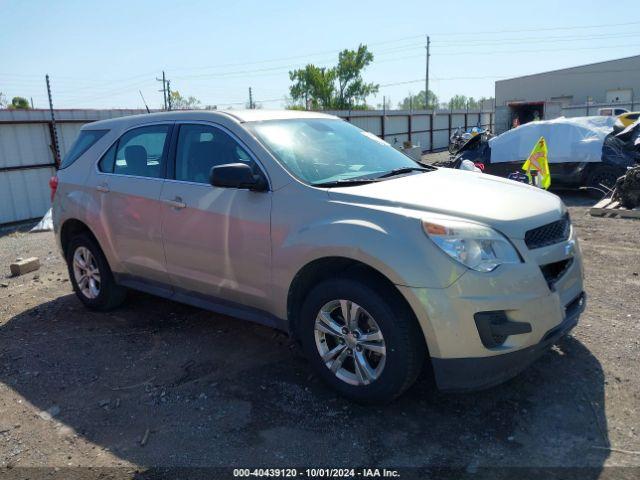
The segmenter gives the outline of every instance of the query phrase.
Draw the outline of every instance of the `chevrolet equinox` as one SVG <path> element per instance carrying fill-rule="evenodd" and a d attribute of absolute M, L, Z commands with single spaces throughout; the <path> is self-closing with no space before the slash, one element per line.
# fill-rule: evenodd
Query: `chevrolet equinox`
<path fill-rule="evenodd" d="M 251 110 L 222 112 L 202 111 L 167 112 L 105 120 L 85 125 L 51 181 L 54 228 L 76 295 L 89 309 L 110 310 L 121 304 L 130 288 L 284 330 L 296 338 L 316 372 L 341 394 L 359 402 L 388 402 L 413 384 L 424 364 L 433 370 L 436 385 L 443 390 L 483 389 L 515 376 L 576 324 L 585 304 L 580 248 L 566 208 L 557 196 L 531 186 L 485 174 L 432 167 L 417 163 L 376 136 L 333 116 L 309 112 Z"/>

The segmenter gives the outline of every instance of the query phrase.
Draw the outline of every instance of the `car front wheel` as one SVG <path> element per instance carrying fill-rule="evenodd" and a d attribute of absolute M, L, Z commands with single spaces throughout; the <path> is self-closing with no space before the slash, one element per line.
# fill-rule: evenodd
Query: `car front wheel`
<path fill-rule="evenodd" d="M 345 278 L 327 281 L 320 284 L 311 291 L 304 302 L 301 312 L 299 334 L 305 353 L 320 376 L 331 386 L 346 397 L 361 403 L 386 403 L 397 397 L 415 381 L 424 362 L 426 350 L 422 333 L 413 314 L 397 292 L 390 292 L 385 285 L 370 285 L 362 280 Z"/>

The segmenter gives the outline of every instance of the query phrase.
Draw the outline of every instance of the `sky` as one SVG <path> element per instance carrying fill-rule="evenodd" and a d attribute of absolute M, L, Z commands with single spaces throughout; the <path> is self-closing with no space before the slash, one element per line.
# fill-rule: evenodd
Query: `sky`
<path fill-rule="evenodd" d="M 426 34 L 431 40 L 430 87 L 443 102 L 456 94 L 478 97 L 493 97 L 495 80 L 640 54 L 640 13 L 636 1 L 616 0 L 614 9 L 601 1 L 459 1 L 451 2 L 420 0 L 377 1 L 211 0 L 128 0 L 90 1 L 0 0 L 0 91 L 10 100 L 14 95 L 33 99 L 35 108 L 48 108 L 44 74 L 50 75 L 55 108 L 143 108 L 140 90 L 151 108 L 162 107 L 162 83 L 155 80 L 165 72 L 173 90 L 219 108 L 243 108 L 248 101 L 248 88 L 252 87 L 255 100 L 264 108 L 283 108 L 290 83 L 287 71 L 312 63 L 323 67 L 336 64 L 338 51 L 365 43 L 374 53 L 374 62 L 364 71 L 364 80 L 380 84 L 379 94 L 366 100 L 374 106 L 389 98 L 394 108 L 407 95 L 424 89 Z"/>

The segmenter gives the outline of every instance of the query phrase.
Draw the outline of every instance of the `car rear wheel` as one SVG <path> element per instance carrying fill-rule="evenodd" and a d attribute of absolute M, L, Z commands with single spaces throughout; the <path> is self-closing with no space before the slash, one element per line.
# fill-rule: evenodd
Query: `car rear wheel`
<path fill-rule="evenodd" d="M 82 233 L 72 238 L 67 248 L 67 262 L 71 283 L 76 294 L 85 306 L 93 310 L 105 311 L 113 309 L 123 303 L 126 295 L 126 289 L 116 284 L 111 270 L 102 251 L 94 239 L 90 235 Z"/>
<path fill-rule="evenodd" d="M 298 332 L 305 353 L 320 377 L 345 397 L 361 403 L 386 403 L 397 397 L 414 383 L 424 362 L 426 351 L 423 335 L 412 312 L 400 298 L 398 292 L 389 292 L 385 286 L 371 285 L 357 279 L 346 278 L 326 281 L 318 285 L 309 293 L 302 306 Z"/>

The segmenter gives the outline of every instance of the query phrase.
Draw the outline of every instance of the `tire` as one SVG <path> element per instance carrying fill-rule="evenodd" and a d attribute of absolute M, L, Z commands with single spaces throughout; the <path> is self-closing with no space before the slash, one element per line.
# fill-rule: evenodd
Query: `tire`
<path fill-rule="evenodd" d="M 126 288 L 117 285 L 114 279 L 113 274 L 101 249 L 92 236 L 82 233 L 72 238 L 68 246 L 66 259 L 69 275 L 74 291 L 82 303 L 89 309 L 99 311 L 106 311 L 114 309 L 124 302 L 126 295 Z M 87 272 L 86 268 L 82 269 L 82 259 L 85 265 L 89 265 L 92 272 L 97 272 L 99 279 L 95 279 L 95 273 L 91 275 L 93 282 L 87 280 L 81 287 L 78 273 Z M 80 261 L 74 265 L 74 259 L 78 255 Z"/>
<path fill-rule="evenodd" d="M 602 184 L 612 191 L 618 178 L 621 174 L 619 170 L 609 165 L 599 165 L 592 170 L 587 177 L 586 184 L 589 194 L 595 198 L 601 198 L 610 193 L 600 185 Z"/>
<path fill-rule="evenodd" d="M 426 348 L 423 334 L 413 313 L 397 292 L 390 292 L 389 287 L 349 278 L 339 278 L 326 281 L 313 288 L 304 301 L 300 313 L 297 333 L 303 349 L 312 366 L 321 378 L 341 395 L 359 403 L 378 404 L 388 403 L 400 395 L 415 382 L 425 361 Z M 342 302 L 352 302 L 346 309 L 356 313 L 355 317 L 357 325 L 352 336 L 343 334 L 342 339 L 316 329 L 317 322 L 326 330 L 328 323 L 319 322 L 318 317 L 328 315 L 333 325 L 329 330 L 335 333 L 340 325 L 344 326 Z M 341 365 L 335 374 L 330 368 L 341 358 Z M 363 369 L 356 367 L 356 359 L 361 366 L 364 359 L 368 368 Z M 379 337 L 377 330 L 381 333 L 383 339 L 369 342 L 362 341 Z M 327 355 L 328 361 L 323 360 L 321 351 Z"/>

